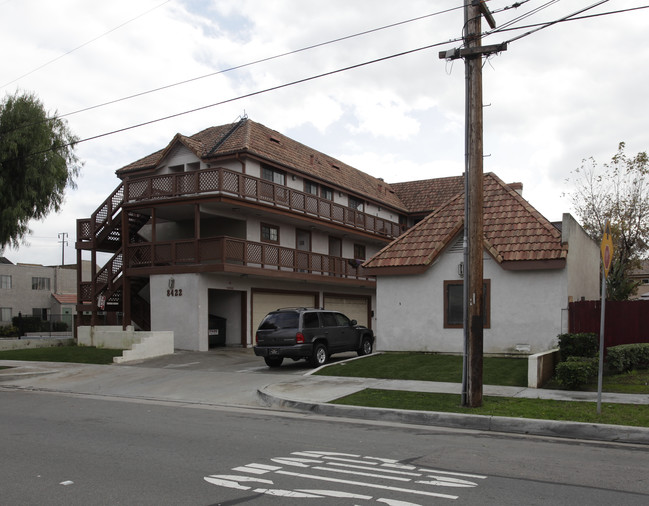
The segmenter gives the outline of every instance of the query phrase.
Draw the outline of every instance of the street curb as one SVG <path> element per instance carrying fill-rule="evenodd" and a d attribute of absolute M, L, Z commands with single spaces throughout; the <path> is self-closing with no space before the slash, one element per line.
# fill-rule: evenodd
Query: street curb
<path fill-rule="evenodd" d="M 394 422 L 408 424 L 425 425 L 472 430 L 589 440 L 611 442 L 649 445 L 649 428 L 561 421 L 502 417 L 426 411 L 404 410 L 303 402 L 278 397 L 268 392 L 265 386 L 257 390 L 259 398 L 267 407 L 276 407 L 314 413 L 319 415 L 352 418 L 365 420 Z"/>

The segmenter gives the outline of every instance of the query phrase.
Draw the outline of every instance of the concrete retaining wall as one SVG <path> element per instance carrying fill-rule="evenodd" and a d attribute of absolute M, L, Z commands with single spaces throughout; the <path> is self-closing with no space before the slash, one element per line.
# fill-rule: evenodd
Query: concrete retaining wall
<path fill-rule="evenodd" d="M 553 377 L 555 366 L 559 359 L 559 349 L 555 349 L 544 352 L 528 356 L 528 388 L 540 388 L 543 384 L 545 382 Z"/>
<path fill-rule="evenodd" d="M 21 339 L 0 339 L 0 351 L 18 349 L 51 347 L 58 346 L 68 346 L 74 344 L 74 339 L 70 338 L 40 338 L 36 339 L 25 338 Z"/>
<path fill-rule="evenodd" d="M 174 353 L 174 333 L 169 331 L 156 331 L 152 332 L 142 331 L 136 331 L 130 325 L 124 331 L 121 326 L 79 326 L 77 334 L 78 345 L 92 346 L 111 349 L 121 349 L 125 350 L 123 357 L 116 357 L 115 362 L 122 362 L 132 360 L 140 360 Z"/>

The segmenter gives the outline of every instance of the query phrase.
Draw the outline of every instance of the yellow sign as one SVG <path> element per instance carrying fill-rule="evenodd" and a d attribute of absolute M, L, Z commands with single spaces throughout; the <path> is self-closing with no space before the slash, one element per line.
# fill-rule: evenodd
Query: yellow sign
<path fill-rule="evenodd" d="M 604 269 L 604 275 L 607 279 L 612 262 L 613 254 L 613 246 L 612 239 L 610 231 L 610 223 L 611 222 L 607 221 L 604 233 L 602 238 L 601 247 L 602 261 Z"/>

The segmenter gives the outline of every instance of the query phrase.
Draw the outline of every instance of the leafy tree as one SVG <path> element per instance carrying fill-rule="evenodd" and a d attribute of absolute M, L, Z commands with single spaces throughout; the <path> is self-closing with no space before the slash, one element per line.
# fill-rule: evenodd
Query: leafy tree
<path fill-rule="evenodd" d="M 649 159 L 646 152 L 641 152 L 631 158 L 624 153 L 625 143 L 621 142 L 610 163 L 606 163 L 600 168 L 592 157 L 582 161 L 581 167 L 572 172 L 574 189 L 570 197 L 578 219 L 587 233 L 599 244 L 602 238 L 606 222 L 610 221 L 614 252 L 612 263 L 607 280 L 607 292 L 609 300 L 626 300 L 632 295 L 638 285 L 628 277 L 629 271 L 639 266 L 639 261 L 646 255 L 649 241 Z"/>
<path fill-rule="evenodd" d="M 76 188 L 75 179 L 82 165 L 73 150 L 78 140 L 69 130 L 66 121 L 56 117 L 50 118 L 39 99 L 32 93 L 17 94 L 5 96 L 0 106 L 0 250 L 8 245 L 17 246 L 29 232 L 28 223 L 30 219 L 42 219 L 52 211 L 59 211 L 63 200 L 66 187 Z"/>

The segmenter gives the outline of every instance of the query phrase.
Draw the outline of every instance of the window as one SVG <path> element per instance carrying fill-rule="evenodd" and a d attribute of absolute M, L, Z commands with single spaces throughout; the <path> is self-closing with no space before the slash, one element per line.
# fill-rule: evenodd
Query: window
<path fill-rule="evenodd" d="M 364 202 L 361 200 L 357 199 L 353 197 L 349 197 L 349 207 L 358 211 L 363 211 Z"/>
<path fill-rule="evenodd" d="M 5 307 L 1 307 L 3 308 L 0 308 L 0 321 L 7 322 L 11 321 L 12 319 L 12 308 Z"/>
<path fill-rule="evenodd" d="M 39 318 L 44 321 L 48 321 L 48 317 L 49 309 L 47 308 L 33 308 L 32 311 L 32 315 Z"/>
<path fill-rule="evenodd" d="M 304 189 L 305 193 L 312 194 L 317 196 L 318 194 L 318 186 L 316 183 L 309 181 L 305 181 L 304 184 Z"/>
<path fill-rule="evenodd" d="M 342 314 L 338 313 L 334 313 L 337 323 L 338 326 L 350 326 L 351 322 L 350 322 L 349 318 Z"/>
<path fill-rule="evenodd" d="M 323 327 L 333 327 L 338 326 L 338 324 L 335 316 L 334 313 L 327 312 L 323 312 L 322 314 L 321 312 L 322 323 Z"/>
<path fill-rule="evenodd" d="M 50 290 L 50 280 L 49 278 L 41 277 L 32 277 L 32 290 Z"/>
<path fill-rule="evenodd" d="M 463 328 L 463 280 L 457 281 L 444 281 L 444 328 Z M 484 280 L 483 291 L 483 324 L 484 328 L 490 328 L 490 280 Z"/>
<path fill-rule="evenodd" d="M 303 328 L 319 328 L 319 322 L 318 313 L 312 312 L 305 312 L 303 315 Z"/>
<path fill-rule="evenodd" d="M 282 171 L 265 166 L 262 166 L 262 179 L 278 184 L 285 185 L 286 178 L 286 174 Z"/>
<path fill-rule="evenodd" d="M 325 187 L 321 187 L 321 198 L 329 200 L 333 200 L 333 190 L 329 188 Z"/>
<path fill-rule="evenodd" d="M 264 242 L 279 243 L 279 229 L 277 226 L 265 224 L 261 223 L 261 240 Z"/>
<path fill-rule="evenodd" d="M 365 245 L 359 244 L 354 244 L 354 259 L 358 259 L 362 260 L 366 259 L 366 252 Z"/>
<path fill-rule="evenodd" d="M 0 289 L 11 289 L 12 287 L 12 279 L 11 275 L 0 275 Z"/>

